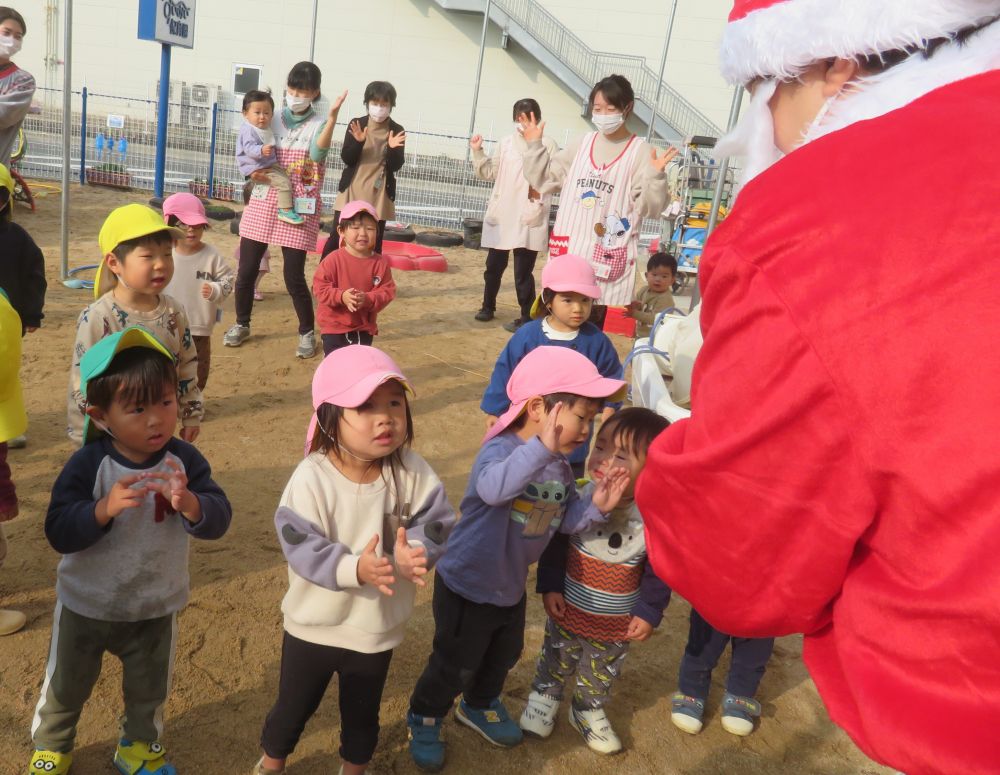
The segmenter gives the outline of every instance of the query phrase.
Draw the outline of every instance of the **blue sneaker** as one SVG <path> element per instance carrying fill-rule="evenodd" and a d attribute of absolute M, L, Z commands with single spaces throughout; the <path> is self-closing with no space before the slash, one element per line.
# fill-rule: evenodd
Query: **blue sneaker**
<path fill-rule="evenodd" d="M 445 757 L 445 745 L 441 737 L 442 723 L 443 719 L 439 718 L 420 716 L 408 711 L 406 720 L 409 731 L 409 748 L 412 760 L 419 769 L 430 772 L 437 772 L 443 768 Z"/>
<path fill-rule="evenodd" d="M 703 726 L 704 700 L 678 692 L 671 697 L 671 721 L 676 727 L 689 734 L 696 734 L 700 732 Z"/>
<path fill-rule="evenodd" d="M 518 724 L 513 721 L 499 698 L 492 700 L 489 707 L 485 709 L 476 709 L 468 706 L 464 699 L 459 704 L 455 714 L 458 720 L 476 731 L 487 740 L 495 745 L 503 747 L 512 747 L 522 742 L 523 738 L 523 733 Z"/>
<path fill-rule="evenodd" d="M 761 715 L 761 707 L 759 702 L 752 698 L 738 696 L 727 692 L 723 698 L 721 720 L 723 728 L 730 733 L 741 737 L 750 735 L 754 730 L 755 725 L 754 720 Z"/>

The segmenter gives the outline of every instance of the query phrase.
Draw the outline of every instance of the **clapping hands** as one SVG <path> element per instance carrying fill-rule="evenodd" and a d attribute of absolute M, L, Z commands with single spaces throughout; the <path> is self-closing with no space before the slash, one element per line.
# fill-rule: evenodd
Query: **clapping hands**
<path fill-rule="evenodd" d="M 375 586 L 382 595 L 390 596 L 394 594 L 392 587 L 396 580 L 390 560 L 386 556 L 378 557 L 376 551 L 380 538 L 376 533 L 365 547 L 358 562 L 357 575 L 359 582 Z M 423 546 L 411 547 L 407 541 L 405 528 L 400 527 L 397 532 L 396 542 L 393 548 L 396 567 L 402 577 L 419 586 L 427 584 L 422 577 L 428 573 L 426 551 Z"/>
<path fill-rule="evenodd" d="M 164 462 L 171 469 L 169 473 L 165 472 L 148 472 L 141 475 L 142 479 L 146 482 L 146 490 L 160 493 L 174 510 L 178 512 L 191 523 L 199 522 L 201 515 L 200 502 L 195 494 L 188 489 L 188 479 L 183 469 L 177 462 L 170 458 L 166 458 Z"/>

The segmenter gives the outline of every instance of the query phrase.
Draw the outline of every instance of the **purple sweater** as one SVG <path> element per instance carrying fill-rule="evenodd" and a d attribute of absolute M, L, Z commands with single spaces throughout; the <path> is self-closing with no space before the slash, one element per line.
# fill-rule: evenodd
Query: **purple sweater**
<path fill-rule="evenodd" d="M 277 157 L 273 151 L 269 156 L 263 156 L 262 149 L 264 145 L 257 129 L 248 122 L 244 121 L 238 134 L 236 149 L 236 158 L 238 167 L 241 174 L 248 176 L 255 171 L 272 167 L 276 164 Z"/>

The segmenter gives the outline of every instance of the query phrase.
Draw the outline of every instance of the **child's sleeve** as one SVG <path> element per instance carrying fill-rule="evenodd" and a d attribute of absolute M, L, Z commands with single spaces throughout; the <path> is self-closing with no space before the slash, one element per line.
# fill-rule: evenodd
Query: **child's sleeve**
<path fill-rule="evenodd" d="M 318 303 L 333 307 L 342 306 L 343 289 L 338 287 L 338 276 L 336 262 L 329 258 L 323 258 L 316 270 L 313 280 L 313 293 Z"/>
<path fill-rule="evenodd" d="M 23 309 L 19 310 L 23 327 L 39 328 L 44 315 L 43 309 L 47 283 L 45 276 L 44 258 L 42 252 L 32 238 L 25 231 L 25 250 L 22 259 L 22 288 L 25 289 Z"/>
<path fill-rule="evenodd" d="M 381 311 L 395 298 L 396 292 L 396 287 L 389 262 L 383 258 L 377 266 L 377 270 L 381 278 L 380 284 L 367 293 L 371 303 L 372 312 L 377 313 Z"/>
<path fill-rule="evenodd" d="M 518 497 L 546 466 L 560 457 L 551 452 L 535 437 L 511 451 L 501 442 L 484 447 L 473 473 L 476 483 L 476 494 L 489 506 L 499 506 L 509 502 Z"/>
<path fill-rule="evenodd" d="M 175 310 L 177 317 L 176 321 L 180 344 L 177 355 L 178 391 L 182 427 L 200 427 L 204 412 L 202 395 L 197 383 L 197 353 L 191 333 L 188 317 L 179 304 Z"/>
<path fill-rule="evenodd" d="M 668 605 L 672 592 L 668 585 L 656 575 L 651 563 L 646 559 L 639 590 L 639 598 L 634 605 L 630 614 L 646 621 L 655 628 L 661 623 L 664 611 Z"/>
<path fill-rule="evenodd" d="M 607 521 L 609 515 L 602 512 L 593 504 L 592 499 L 593 488 L 589 488 L 581 495 L 573 485 L 567 489 L 569 493 L 565 514 L 558 530 L 563 533 L 570 534 L 576 534 L 584 532 L 593 525 Z"/>
<path fill-rule="evenodd" d="M 554 193 L 561 190 L 580 146 L 580 140 L 560 151 L 553 152 L 544 144 L 544 138 L 527 143 L 527 148 L 522 157 L 525 178 L 530 186 L 542 194 Z"/>
<path fill-rule="evenodd" d="M 665 171 L 657 171 L 651 162 L 652 146 L 644 141 L 638 152 L 633 171 L 630 195 L 637 213 L 637 218 L 658 217 L 668 203 L 670 196 L 668 179 Z"/>
<path fill-rule="evenodd" d="M 650 294 L 649 312 L 642 308 L 633 311 L 632 316 L 637 321 L 646 325 L 651 326 L 655 320 L 656 316 L 662 312 L 675 306 L 675 302 L 671 293 L 667 292 L 662 294 Z"/>
<path fill-rule="evenodd" d="M 488 385 L 481 401 L 481 410 L 489 415 L 498 416 L 505 412 L 510 405 L 510 401 L 506 391 L 507 383 L 514 369 L 527 352 L 526 338 L 522 333 L 525 327 L 521 327 L 507 342 L 497 359 Z"/>
<path fill-rule="evenodd" d="M 241 153 L 257 161 L 263 160 L 263 153 L 262 151 L 264 144 L 259 135 L 248 125 L 244 124 L 238 135 L 237 154 Z"/>
<path fill-rule="evenodd" d="M 536 593 L 542 594 L 552 592 L 564 593 L 565 579 L 569 545 L 569 536 L 563 533 L 555 532 L 539 559 L 536 574 Z"/>
<path fill-rule="evenodd" d="M 75 453 L 60 473 L 53 486 L 49 505 L 44 524 L 45 535 L 52 548 L 61 554 L 70 554 L 84 550 L 95 544 L 111 530 L 114 523 L 113 518 L 103 527 L 96 522 L 96 501 L 94 497 L 94 490 L 97 473 L 101 458 L 100 445 L 95 443 Z"/>
<path fill-rule="evenodd" d="M 89 348 L 112 330 L 110 324 L 106 319 L 99 306 L 95 303 L 84 309 L 78 317 L 75 341 L 71 357 L 71 364 L 69 390 L 67 402 L 67 429 L 69 437 L 78 444 L 82 442 L 83 425 L 85 417 L 86 401 L 81 390 L 80 361 Z"/>
<path fill-rule="evenodd" d="M 192 445 L 174 438 L 170 443 L 174 451 L 183 464 L 185 473 L 188 479 L 188 489 L 198 498 L 201 509 L 201 519 L 193 524 L 183 519 L 183 527 L 192 537 L 208 540 L 218 539 L 225 534 L 229 527 L 232 517 L 232 507 L 224 491 L 213 479 L 210 465 L 204 456 Z"/>
<path fill-rule="evenodd" d="M 414 495 L 413 514 L 406 532 L 407 539 L 412 546 L 416 542 L 425 547 L 428 567 L 432 567 L 445 552 L 448 538 L 457 520 L 457 515 L 447 498 L 443 484 L 427 463 L 421 460 L 422 468 L 417 474 L 418 487 Z"/>
<path fill-rule="evenodd" d="M 215 279 L 209 283 L 212 290 L 210 300 L 215 303 L 221 305 L 232 292 L 235 286 L 236 274 L 232 266 L 216 251 L 212 259 L 212 275 Z"/>

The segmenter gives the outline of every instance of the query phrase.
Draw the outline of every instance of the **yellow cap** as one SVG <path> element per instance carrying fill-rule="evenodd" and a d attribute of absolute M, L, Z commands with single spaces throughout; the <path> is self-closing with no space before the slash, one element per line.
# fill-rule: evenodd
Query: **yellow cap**
<path fill-rule="evenodd" d="M 22 329 L 20 317 L 11 305 L 4 293 L 0 292 L 0 443 L 16 437 L 24 432 L 27 426 L 27 418 L 23 401 L 23 395 L 19 377 L 19 371 L 21 360 Z"/>
<path fill-rule="evenodd" d="M 14 181 L 7 167 L 0 163 L 0 187 L 7 189 L 11 196 L 13 196 L 15 185 Z"/>
<path fill-rule="evenodd" d="M 97 270 L 94 285 L 95 298 L 99 298 L 117 284 L 113 272 L 105 271 L 106 257 L 122 242 L 139 238 L 162 231 L 170 231 L 175 240 L 183 236 L 180 230 L 168 227 L 162 215 L 148 206 L 137 204 L 130 204 L 114 209 L 105 220 L 98 237 L 102 258 Z"/>

